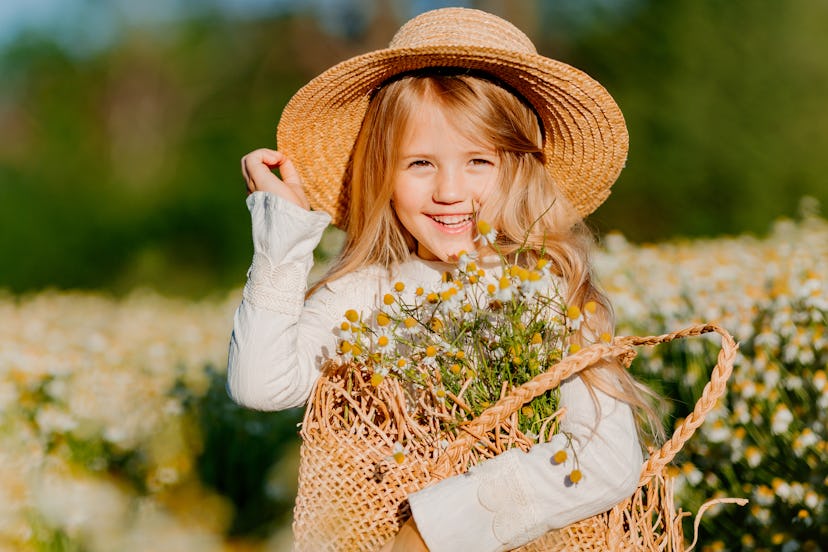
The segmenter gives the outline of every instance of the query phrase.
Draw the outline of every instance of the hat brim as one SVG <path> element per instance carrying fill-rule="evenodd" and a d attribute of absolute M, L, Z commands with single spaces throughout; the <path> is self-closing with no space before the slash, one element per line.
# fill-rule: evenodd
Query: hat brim
<path fill-rule="evenodd" d="M 585 73 L 565 63 L 536 54 L 477 47 L 443 45 L 413 48 L 390 48 L 367 53 L 339 63 L 312 80 L 295 94 L 283 111 L 277 128 L 277 145 L 294 163 L 302 179 L 312 208 L 330 213 L 334 225 L 342 227 L 347 211 L 349 193 L 342 185 L 346 169 L 372 93 L 376 88 L 396 75 L 431 67 L 458 67 L 485 72 L 508 85 L 524 97 L 535 109 L 543 124 L 546 169 L 553 177 L 561 193 L 583 218 L 591 213 L 606 199 L 626 160 L 628 145 L 628 134 L 621 110 L 606 89 Z"/>

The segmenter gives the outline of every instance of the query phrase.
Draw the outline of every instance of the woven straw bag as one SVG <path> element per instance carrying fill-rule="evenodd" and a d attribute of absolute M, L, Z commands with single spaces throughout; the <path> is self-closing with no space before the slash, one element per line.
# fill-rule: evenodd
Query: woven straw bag
<path fill-rule="evenodd" d="M 568 357 L 520 387 L 514 388 L 470 423 L 462 425 L 449 444 L 435 442 L 436 422 L 413 418 L 405 402 L 403 391 L 395 380 L 387 378 L 380 387 L 372 386 L 361 371 L 330 362 L 317 384 L 303 421 L 298 490 L 293 526 L 296 551 L 376 551 L 395 535 L 410 514 L 406 496 L 432 483 L 464 471 L 481 460 L 517 445 L 525 449 L 532 445 L 516 438 L 517 409 L 533 398 L 557 386 L 568 377 L 611 356 L 628 365 L 635 355 L 635 346 L 649 346 L 711 332 L 720 333 L 722 340 L 716 366 L 694 409 L 661 448 L 651 453 L 642 469 L 639 486 L 634 495 L 608 511 L 547 534 L 519 549 L 523 551 L 574 551 L 623 550 L 668 551 L 685 549 L 682 518 L 690 514 L 675 510 L 671 481 L 665 468 L 700 425 L 726 389 L 738 346 L 730 335 L 716 324 L 705 324 L 658 336 L 642 337 L 617 337 L 612 344 L 592 345 Z M 405 461 L 399 464 L 388 459 L 396 441 L 409 443 Z M 730 498 L 711 502 L 740 502 Z"/>

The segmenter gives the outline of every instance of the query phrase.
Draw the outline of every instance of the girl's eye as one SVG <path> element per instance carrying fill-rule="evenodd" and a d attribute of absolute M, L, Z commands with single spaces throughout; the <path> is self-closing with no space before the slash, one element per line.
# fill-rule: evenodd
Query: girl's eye
<path fill-rule="evenodd" d="M 427 167 L 431 165 L 430 161 L 424 160 L 417 160 L 410 162 L 408 166 L 409 168 L 416 167 Z"/>
<path fill-rule="evenodd" d="M 481 166 L 482 165 L 491 165 L 495 164 L 490 160 L 488 159 L 478 158 L 474 158 L 469 162 L 473 165 Z"/>

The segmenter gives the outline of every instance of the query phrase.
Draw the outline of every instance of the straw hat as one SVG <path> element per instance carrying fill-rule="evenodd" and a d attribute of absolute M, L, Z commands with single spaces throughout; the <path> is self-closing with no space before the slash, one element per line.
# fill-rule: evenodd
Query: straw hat
<path fill-rule="evenodd" d="M 312 208 L 329 212 L 335 225 L 342 226 L 348 209 L 348 189 L 341 184 L 372 93 L 386 81 L 401 73 L 432 67 L 460 67 L 488 73 L 517 91 L 534 107 L 543 124 L 546 168 L 558 184 L 559 190 L 583 217 L 594 211 L 607 197 L 626 160 L 628 136 L 623 117 L 615 101 L 599 83 L 581 71 L 561 62 L 539 55 L 527 36 L 507 21 L 482 11 L 462 8 L 443 8 L 424 13 L 406 23 L 394 36 L 388 48 L 367 53 L 341 62 L 315 78 L 297 92 L 284 109 L 277 130 L 277 146 L 294 162 L 303 180 Z"/>

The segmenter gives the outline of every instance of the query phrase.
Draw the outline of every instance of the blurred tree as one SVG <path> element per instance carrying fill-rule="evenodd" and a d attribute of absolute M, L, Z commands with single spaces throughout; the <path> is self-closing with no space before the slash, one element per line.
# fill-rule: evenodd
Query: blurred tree
<path fill-rule="evenodd" d="M 764 232 L 774 217 L 795 215 L 801 197 L 808 194 L 828 203 L 828 156 L 828 112 L 824 108 L 824 94 L 828 81 L 828 3 L 818 0 L 791 2 L 723 2 L 716 0 L 666 0 L 655 2 L 621 2 L 629 5 L 625 12 L 578 20 L 581 26 L 571 45 L 572 62 L 598 77 L 617 99 L 627 119 L 631 137 L 629 161 L 610 199 L 592 218 L 603 229 L 618 228 L 635 240 L 653 240 L 676 235 L 710 235 L 748 231 Z"/>
<path fill-rule="evenodd" d="M 145 284 L 172 293 L 199 294 L 242 283 L 251 251 L 238 159 L 252 148 L 273 145 L 278 114 L 293 92 L 315 74 L 341 59 L 385 45 L 402 19 L 412 15 L 399 0 L 376 1 L 370 16 L 350 33 L 330 34 L 310 12 L 230 18 L 216 7 L 176 22 L 125 26 L 109 48 L 66 53 L 51 36 L 24 34 L 0 54 L 0 286 L 19 292 L 47 287 L 98 287 L 120 292 Z M 610 200 L 590 218 L 600 230 L 618 229 L 635 240 L 654 240 L 672 236 L 765 231 L 773 217 L 793 214 L 800 197 L 808 193 L 827 203 L 828 115 L 822 98 L 828 79 L 828 4 L 820 0 L 785 3 L 762 0 L 750 4 L 709 0 L 563 0 L 555 2 L 480 0 L 466 3 L 499 13 L 523 26 L 545 54 L 578 66 L 599 79 L 619 101 L 631 131 L 630 158 Z M 408 6 L 428 9 L 442 3 L 421 1 Z"/>
<path fill-rule="evenodd" d="M 251 254 L 238 159 L 248 150 L 273 143 L 280 108 L 307 77 L 294 68 L 291 41 L 272 39 L 289 34 L 289 19 L 281 18 L 262 23 L 232 22 L 207 16 L 163 33 L 135 27 L 110 49 L 85 58 L 71 58 L 47 39 L 24 36 L 3 53 L 0 68 L 8 78 L 0 96 L 0 218 L 3 230 L 0 234 L 0 285 L 16 291 L 46 287 L 101 287 L 120 291 L 144 284 L 179 293 L 204 293 L 216 286 L 239 285 Z"/>

